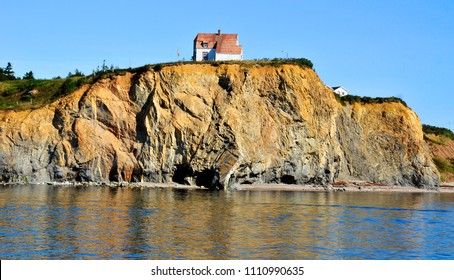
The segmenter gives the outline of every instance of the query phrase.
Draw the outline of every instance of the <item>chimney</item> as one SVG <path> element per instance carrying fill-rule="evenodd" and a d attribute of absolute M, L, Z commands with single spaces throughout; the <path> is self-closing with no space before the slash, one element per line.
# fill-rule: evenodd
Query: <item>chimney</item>
<path fill-rule="evenodd" d="M 221 30 L 219 28 L 218 30 L 218 36 L 222 35 L 221 34 Z"/>

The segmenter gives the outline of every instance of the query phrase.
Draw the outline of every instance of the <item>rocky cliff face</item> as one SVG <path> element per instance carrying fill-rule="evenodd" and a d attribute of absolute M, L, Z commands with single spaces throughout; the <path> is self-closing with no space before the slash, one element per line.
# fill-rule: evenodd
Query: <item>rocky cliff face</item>
<path fill-rule="evenodd" d="M 284 65 L 279 67 L 234 65 L 179 65 L 122 76 L 88 85 L 54 103 L 40 109 L 18 112 L 0 111 L 0 178 L 5 181 L 131 181 L 176 182 L 218 187 L 241 183 L 269 182 L 326 184 L 338 180 L 361 180 L 384 184 L 403 185 L 432 188 L 438 186 L 438 175 L 424 142 L 420 121 L 414 112 L 398 103 L 341 106 L 312 70 L 292 65 Z"/>

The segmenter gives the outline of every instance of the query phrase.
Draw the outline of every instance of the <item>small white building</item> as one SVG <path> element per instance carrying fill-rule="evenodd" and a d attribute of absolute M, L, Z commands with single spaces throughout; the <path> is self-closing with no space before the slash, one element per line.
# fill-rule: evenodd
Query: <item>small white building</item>
<path fill-rule="evenodd" d="M 345 96 L 349 94 L 347 90 L 344 87 L 340 86 L 335 86 L 337 87 L 332 87 L 332 89 L 334 92 L 335 93 L 342 97 L 343 96 Z"/>
<path fill-rule="evenodd" d="M 206 61 L 213 60 L 217 61 L 226 60 L 243 60 L 243 53 L 242 46 L 238 44 L 238 34 L 221 34 L 221 30 L 219 29 L 217 34 L 205 33 L 198 33 L 194 40 L 193 61 Z"/>

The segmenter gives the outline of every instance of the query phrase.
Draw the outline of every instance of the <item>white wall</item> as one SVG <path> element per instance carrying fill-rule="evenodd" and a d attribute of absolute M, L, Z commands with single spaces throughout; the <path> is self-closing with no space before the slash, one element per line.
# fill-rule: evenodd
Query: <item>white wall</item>
<path fill-rule="evenodd" d="M 203 59 L 203 54 L 204 52 L 208 52 L 208 60 L 215 60 L 219 61 L 226 60 L 243 60 L 243 58 L 242 54 L 228 54 L 216 53 L 215 49 L 211 49 L 197 48 L 196 51 L 196 61 L 202 61 Z"/>
<path fill-rule="evenodd" d="M 341 96 L 345 96 L 348 95 L 348 92 L 344 89 L 341 87 L 339 88 L 338 88 L 335 90 L 334 91 L 335 93 Z"/>
<path fill-rule="evenodd" d="M 217 61 L 226 60 L 243 60 L 242 54 L 227 54 L 217 53 L 216 55 L 216 59 Z"/>
<path fill-rule="evenodd" d="M 196 51 L 196 61 L 202 61 L 203 59 L 203 54 L 204 52 L 208 52 L 208 60 L 215 60 L 215 49 L 203 48 L 197 48 Z"/>

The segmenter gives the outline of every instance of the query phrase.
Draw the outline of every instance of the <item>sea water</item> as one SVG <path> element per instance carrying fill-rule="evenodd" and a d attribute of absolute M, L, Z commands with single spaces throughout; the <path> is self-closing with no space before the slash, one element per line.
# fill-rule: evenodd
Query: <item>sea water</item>
<path fill-rule="evenodd" d="M 251 191 L 219 191 L 148 188 L 70 187 L 41 185 L 0 186 L 0 259 L 413 259 L 454 259 L 454 193 L 335 192 Z"/>

